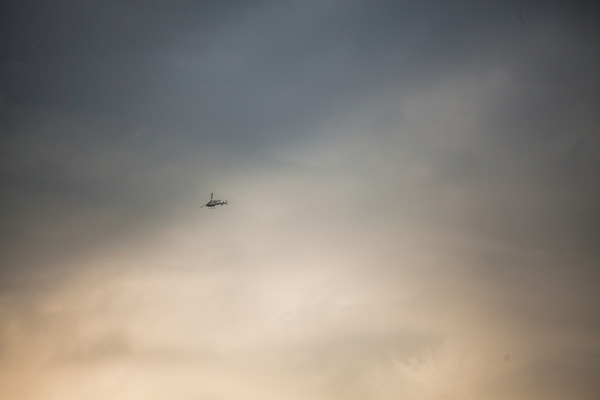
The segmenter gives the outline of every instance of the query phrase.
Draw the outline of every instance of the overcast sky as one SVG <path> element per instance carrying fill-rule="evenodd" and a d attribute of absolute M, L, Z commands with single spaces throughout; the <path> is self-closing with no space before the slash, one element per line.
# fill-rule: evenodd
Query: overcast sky
<path fill-rule="evenodd" d="M 0 17 L 0 398 L 28 400 L 135 400 L 474 399 L 597 399 L 600 391 L 600 15 L 598 7 L 587 1 L 419 2 L 342 0 L 272 1 L 26 1 L 2 2 Z M 230 204 L 213 210 L 201 207 L 213 193 Z"/>

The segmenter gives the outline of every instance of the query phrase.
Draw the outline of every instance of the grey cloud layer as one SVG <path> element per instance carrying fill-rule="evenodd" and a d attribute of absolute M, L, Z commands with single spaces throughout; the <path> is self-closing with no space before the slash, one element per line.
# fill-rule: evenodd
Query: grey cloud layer
<path fill-rule="evenodd" d="M 0 363 L 27 381 L 27 365 L 53 368 L 57 378 L 77 364 L 84 378 L 91 368 L 137 370 L 145 378 L 165 375 L 158 386 L 177 382 L 194 394 L 222 391 L 222 399 L 241 395 L 218 381 L 234 379 L 259 397 L 263 390 L 245 381 L 249 375 L 264 383 L 273 375 L 310 397 L 418 398 L 461 397 L 462 393 L 489 398 L 563 397 L 573 384 L 582 398 L 595 398 L 598 345 L 597 305 L 600 175 L 598 9 L 587 2 L 512 2 L 495 5 L 339 1 L 279 2 L 77 2 L 2 4 L 0 86 L 0 264 Z M 230 200 L 230 208 L 199 214 L 198 205 L 212 191 Z M 215 387 L 195 386 L 184 377 L 196 368 L 215 378 Z M 120 392 L 144 397 L 131 373 Z M 9 388 L 20 389 L 0 375 Z"/>

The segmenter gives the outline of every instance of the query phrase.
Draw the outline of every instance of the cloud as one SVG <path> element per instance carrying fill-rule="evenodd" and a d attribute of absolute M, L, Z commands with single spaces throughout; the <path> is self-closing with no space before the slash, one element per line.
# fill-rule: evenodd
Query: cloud
<path fill-rule="evenodd" d="M 581 3 L 399 4 L 388 2 L 217 2 L 81 3 L 68 1 L 50 5 L 33 2 L 3 6 L 3 56 L 0 67 L 0 213 L 3 223 L 0 232 L 0 394 L 21 398 L 164 398 L 164 393 L 181 398 L 429 398 L 528 398 L 576 392 L 583 398 L 594 398 L 597 342 L 596 306 L 599 149 L 596 130 L 598 52 L 593 7 Z M 198 208 L 212 191 L 230 204 L 215 211 Z"/>

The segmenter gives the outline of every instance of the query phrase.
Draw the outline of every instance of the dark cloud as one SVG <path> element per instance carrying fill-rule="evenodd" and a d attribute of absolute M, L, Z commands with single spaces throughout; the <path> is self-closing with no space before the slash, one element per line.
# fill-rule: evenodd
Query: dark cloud
<path fill-rule="evenodd" d="M 281 369 L 291 381 L 313 368 L 326 374 L 314 386 L 343 399 L 355 396 L 458 397 L 463 384 L 477 394 L 513 386 L 507 397 L 548 395 L 546 383 L 555 382 L 556 393 L 568 393 L 570 377 L 578 380 L 580 398 L 592 398 L 598 365 L 591 354 L 596 345 L 598 296 L 592 286 L 598 277 L 600 144 L 597 138 L 600 70 L 598 7 L 589 2 L 506 1 L 501 4 L 369 1 L 297 2 L 68 1 L 19 1 L 0 5 L 0 219 L 0 346 L 3 363 L 37 363 L 55 354 L 58 363 L 87 366 L 136 360 L 172 366 L 198 364 L 212 343 L 221 353 L 213 373 L 237 377 L 246 360 L 257 360 L 273 348 L 281 364 L 300 360 L 298 370 Z M 231 200 L 229 209 L 199 214 L 198 206 L 211 191 Z M 457 366 L 468 375 L 469 362 L 481 366 L 484 385 L 460 383 Z M 79 327 L 83 333 L 74 346 L 53 339 Z M 441 383 L 429 394 L 419 382 L 422 377 Z M 273 372 L 267 362 L 257 370 Z"/>

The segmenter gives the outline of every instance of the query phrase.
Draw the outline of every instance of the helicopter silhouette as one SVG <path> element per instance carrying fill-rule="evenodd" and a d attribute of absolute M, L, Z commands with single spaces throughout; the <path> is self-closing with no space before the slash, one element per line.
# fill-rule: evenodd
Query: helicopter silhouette
<path fill-rule="evenodd" d="M 224 201 L 216 199 L 213 199 L 213 193 L 211 193 L 211 196 L 210 201 L 205 204 L 204 204 L 200 207 L 206 207 L 214 209 L 215 206 L 219 205 L 221 206 L 226 205 L 228 204 L 227 200 Z"/>

